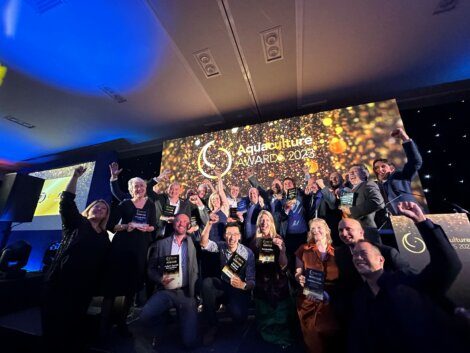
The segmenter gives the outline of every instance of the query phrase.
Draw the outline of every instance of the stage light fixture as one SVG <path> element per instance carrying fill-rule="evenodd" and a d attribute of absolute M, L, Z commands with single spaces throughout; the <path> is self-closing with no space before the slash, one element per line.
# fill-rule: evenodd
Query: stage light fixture
<path fill-rule="evenodd" d="M 10 279 L 14 279 L 21 278 L 25 276 L 26 272 L 23 268 L 28 262 L 32 247 L 29 243 L 23 240 L 19 240 L 8 245 L 0 252 L 0 278 Z"/>

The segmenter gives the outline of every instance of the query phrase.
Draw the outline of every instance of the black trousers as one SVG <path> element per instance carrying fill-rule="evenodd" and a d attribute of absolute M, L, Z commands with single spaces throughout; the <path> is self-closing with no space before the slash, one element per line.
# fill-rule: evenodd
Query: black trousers
<path fill-rule="evenodd" d="M 42 326 L 44 346 L 44 351 L 51 352 L 80 352 L 84 351 L 84 342 L 86 338 L 85 322 L 87 310 L 92 297 L 90 293 L 71 289 L 67 286 L 55 285 L 46 285 L 43 296 L 42 315 Z"/>
<path fill-rule="evenodd" d="M 204 308 L 204 314 L 206 319 L 210 326 L 217 325 L 217 318 L 216 314 L 218 301 L 222 300 L 226 301 L 230 314 L 235 321 L 241 323 L 247 320 L 248 312 L 248 308 L 250 297 L 250 292 L 235 288 L 228 283 L 219 278 L 212 277 L 203 279 L 202 290 L 202 297 Z"/>

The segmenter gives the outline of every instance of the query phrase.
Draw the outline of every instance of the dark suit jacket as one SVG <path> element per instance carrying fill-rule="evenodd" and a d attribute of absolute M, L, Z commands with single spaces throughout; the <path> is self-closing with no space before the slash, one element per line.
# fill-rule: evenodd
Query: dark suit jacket
<path fill-rule="evenodd" d="M 375 228 L 377 227 L 374 219 L 376 212 L 384 207 L 384 201 L 378 186 L 374 181 L 365 181 L 358 186 L 358 188 L 354 190 L 354 206 L 350 206 L 351 217 L 359 221 L 363 228 L 370 227 Z"/>
<path fill-rule="evenodd" d="M 339 272 L 338 284 L 344 291 L 348 292 L 347 296 L 350 296 L 354 290 L 362 285 L 363 281 L 361 277 L 354 266 L 352 259 L 352 254 L 349 246 L 343 244 L 343 245 L 335 249 L 335 257 Z M 384 245 L 375 244 L 380 250 L 385 260 L 384 266 L 385 270 L 392 272 L 401 271 L 405 273 L 413 273 L 413 270 L 407 261 L 401 257 L 399 252 L 395 248 Z"/>
<path fill-rule="evenodd" d="M 257 219 L 261 210 L 269 210 L 267 206 L 261 207 L 260 203 L 256 204 L 251 217 L 250 219 L 247 219 L 247 213 L 244 214 L 243 226 L 243 230 L 245 230 L 245 224 L 249 221 L 254 228 L 256 225 Z M 250 206 L 250 201 L 248 197 L 244 197 L 240 199 L 244 200 L 241 202 L 245 202 L 248 209 Z M 244 235 L 244 242 L 248 244 L 251 240 L 251 238 L 249 239 L 246 238 L 246 235 Z"/>
<path fill-rule="evenodd" d="M 391 174 L 387 180 L 384 183 L 378 182 L 390 203 L 389 210 L 395 215 L 399 214 L 397 207 L 398 202 L 407 201 L 417 202 L 412 194 L 411 181 L 421 167 L 422 165 L 422 158 L 414 141 L 411 140 L 402 144 L 406 155 L 407 161 L 402 170 L 397 170 Z M 399 195 L 401 195 L 398 199 L 391 201 Z"/>
<path fill-rule="evenodd" d="M 380 290 L 375 297 L 371 292 L 369 286 L 365 283 L 359 288 L 354 297 L 354 314 L 350 327 L 349 352 L 359 352 L 364 353 L 380 351 L 386 353 L 399 351 L 405 353 L 426 352 L 468 352 L 468 342 L 464 342 L 468 337 L 457 324 L 454 317 L 448 314 L 434 302 L 433 297 L 440 296 L 444 294 L 456 278 L 462 267 L 460 260 L 441 227 L 427 220 L 416 225 L 430 253 L 430 262 L 420 273 L 392 272 L 385 270 L 378 282 Z"/>
<path fill-rule="evenodd" d="M 161 282 L 163 271 L 160 265 L 159 258 L 165 256 L 171 255 L 171 251 L 173 236 L 171 236 L 166 238 L 156 241 L 149 250 L 148 275 L 151 280 L 156 283 L 158 289 L 162 289 L 164 288 Z M 198 278 L 198 266 L 195 247 L 192 238 L 188 236 L 186 239 L 188 246 L 188 275 L 189 279 L 188 284 L 188 292 L 190 297 L 194 297 L 195 293 L 195 285 Z"/>

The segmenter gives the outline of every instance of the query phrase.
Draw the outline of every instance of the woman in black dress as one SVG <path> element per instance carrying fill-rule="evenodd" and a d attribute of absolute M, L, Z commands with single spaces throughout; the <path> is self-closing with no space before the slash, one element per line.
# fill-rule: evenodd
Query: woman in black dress
<path fill-rule="evenodd" d="M 117 233 L 113 237 L 109 262 L 109 269 L 105 289 L 105 301 L 103 307 L 103 317 L 108 320 L 115 296 L 125 296 L 123 309 L 117 323 L 120 330 L 126 331 L 125 319 L 132 303 L 135 293 L 143 288 L 146 270 L 148 248 L 152 240 L 156 224 L 156 212 L 154 203 L 147 198 L 145 181 L 139 178 L 131 178 L 128 183 L 131 199 L 123 200 L 113 211 L 107 228 Z M 110 326 L 106 321 L 105 325 Z"/>
<path fill-rule="evenodd" d="M 45 277 L 45 293 L 42 312 L 43 332 L 47 352 L 81 352 L 83 347 L 84 327 L 84 321 L 89 304 L 93 296 L 97 294 L 102 279 L 103 269 L 105 268 L 110 242 L 106 229 L 110 211 L 108 204 L 103 200 L 93 201 L 80 215 L 74 200 L 78 178 L 85 172 L 85 168 L 80 166 L 75 169 L 72 177 L 61 197 L 59 210 L 62 220 L 63 237 L 58 252 Z"/>

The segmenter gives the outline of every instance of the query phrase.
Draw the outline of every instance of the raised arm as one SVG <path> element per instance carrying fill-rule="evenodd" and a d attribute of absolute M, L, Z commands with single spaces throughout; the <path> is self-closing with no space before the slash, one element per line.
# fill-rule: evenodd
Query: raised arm
<path fill-rule="evenodd" d="M 403 178 L 407 180 L 411 180 L 415 174 L 421 167 L 423 162 L 421 156 L 415 143 L 409 137 L 403 129 L 404 128 L 396 128 L 391 134 L 391 136 L 402 140 L 403 146 L 407 159 L 402 171 Z"/>
<path fill-rule="evenodd" d="M 61 216 L 63 227 L 67 229 L 72 229 L 77 228 L 83 218 L 77 208 L 75 201 L 74 202 L 75 197 L 78 179 L 83 175 L 87 168 L 80 166 L 74 169 L 73 174 L 66 187 L 64 191 L 61 195 L 59 206 L 59 212 Z"/>
<path fill-rule="evenodd" d="M 265 188 L 263 188 L 254 174 L 253 168 L 248 168 L 246 172 L 246 177 L 249 182 L 251 186 L 257 189 L 260 195 L 266 203 L 270 203 L 269 196 L 270 196 L 268 192 Z"/>
<path fill-rule="evenodd" d="M 201 234 L 201 238 L 200 242 L 201 248 L 206 249 L 208 246 L 210 242 L 209 237 L 210 231 L 214 223 L 218 223 L 219 219 L 218 215 L 214 213 L 213 212 L 210 216 L 209 221 L 204 228 Z"/>
<path fill-rule="evenodd" d="M 65 190 L 66 191 L 73 194 L 76 194 L 76 190 L 78 179 L 85 173 L 86 169 L 86 168 L 82 166 L 79 166 L 75 168 L 73 174 L 66 187 Z"/>
<path fill-rule="evenodd" d="M 119 186 L 118 177 L 121 172 L 122 172 L 122 167 L 120 170 L 117 162 L 114 162 L 109 165 L 110 173 L 110 185 L 111 191 L 113 195 L 117 200 L 122 201 L 125 199 L 130 198 L 129 194 L 122 191 Z"/>
<path fill-rule="evenodd" d="M 221 203 L 221 209 L 228 217 L 229 213 L 229 203 L 225 192 L 223 183 L 220 171 L 216 171 L 217 177 L 218 178 L 217 183 L 218 192 L 220 197 Z"/>
<path fill-rule="evenodd" d="M 155 201 L 157 200 L 161 200 L 161 195 L 157 194 L 154 190 L 153 187 L 160 182 L 164 181 L 168 181 L 171 174 L 171 172 L 169 169 L 165 169 L 161 174 L 147 181 L 147 196 L 151 199 Z"/>
<path fill-rule="evenodd" d="M 323 179 L 317 179 L 317 183 L 321 190 L 323 197 L 328 205 L 331 209 L 335 209 L 338 208 L 338 203 L 335 194 L 331 192 L 329 188 L 325 186 Z"/>
<path fill-rule="evenodd" d="M 462 268 L 462 264 L 455 250 L 447 238 L 443 230 L 440 226 L 433 223 L 428 219 L 426 219 L 420 207 L 415 202 L 400 202 L 397 207 L 401 213 L 414 221 L 425 243 L 430 255 L 430 262 L 420 273 L 415 276 L 410 276 L 413 285 L 421 289 L 427 290 L 429 295 L 444 295 L 458 276 Z"/>

